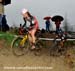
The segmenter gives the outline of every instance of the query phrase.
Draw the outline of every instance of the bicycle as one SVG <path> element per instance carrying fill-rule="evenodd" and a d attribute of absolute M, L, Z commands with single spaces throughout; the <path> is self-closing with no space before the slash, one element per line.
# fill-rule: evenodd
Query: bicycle
<path fill-rule="evenodd" d="M 24 35 L 20 35 L 15 37 L 11 44 L 12 51 L 14 55 L 19 56 L 23 56 L 21 55 L 27 54 L 27 53 L 29 50 L 31 46 L 29 41 L 28 34 L 28 28 L 25 29 L 25 34 Z M 35 47 L 38 49 L 34 50 L 35 55 L 39 55 L 37 53 L 39 52 L 42 46 L 39 39 L 38 38 L 37 36 L 36 39 Z M 39 33 L 39 32 L 40 31 L 36 32 Z M 19 47 L 22 46 L 24 47 Z"/>
<path fill-rule="evenodd" d="M 63 35 L 67 35 L 63 33 L 62 33 L 62 36 L 60 38 L 54 38 L 52 39 L 52 38 L 44 38 L 42 37 L 42 38 L 39 37 L 42 33 L 37 32 L 39 33 L 38 36 L 36 37 L 36 44 L 35 44 L 35 47 L 39 47 L 41 49 L 43 47 L 42 41 L 53 41 L 53 45 L 52 46 L 50 46 L 50 55 L 55 55 L 56 54 L 57 55 L 57 53 L 60 53 L 60 54 L 65 54 L 65 52 L 62 51 L 65 51 L 66 49 L 64 45 L 64 42 L 61 41 L 65 41 L 66 42 L 67 39 L 66 36 Z M 18 56 L 21 56 L 27 53 L 30 47 L 31 47 L 28 39 L 28 31 L 26 31 L 26 33 L 24 34 L 25 36 L 22 36 L 20 35 L 20 36 L 16 36 L 12 42 L 11 47 L 14 54 Z M 24 48 L 20 48 L 20 45 L 23 45 L 24 46 Z M 73 39 L 68 39 L 68 40 L 73 40 Z M 36 51 L 34 52 L 36 54 L 35 52 L 39 52 L 39 51 Z M 63 44 L 62 47 L 61 44 Z M 61 35 L 61 34 L 60 34 Z M 75 40 L 75 39 L 74 39 Z M 63 47 L 64 47 L 64 48 Z M 54 53 L 53 53 L 54 52 Z M 52 53 L 53 53 L 53 54 Z"/>
<path fill-rule="evenodd" d="M 50 55 L 57 56 L 66 54 L 66 51 L 68 47 L 64 47 L 66 46 L 64 45 L 67 39 L 68 38 L 67 33 L 66 33 L 62 31 L 60 32 L 59 30 L 59 33 L 58 33 L 53 41 L 54 45 L 50 48 Z"/>

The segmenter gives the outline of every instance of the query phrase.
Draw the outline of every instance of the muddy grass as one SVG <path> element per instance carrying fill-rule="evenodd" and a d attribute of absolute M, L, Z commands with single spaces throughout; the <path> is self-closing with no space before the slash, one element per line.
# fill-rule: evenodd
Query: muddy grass
<path fill-rule="evenodd" d="M 34 52 L 33 51 L 29 51 L 28 53 L 24 55 L 19 57 L 15 56 L 12 52 L 12 48 L 11 50 L 10 45 L 11 44 L 7 45 L 5 40 L 0 40 L 0 71 L 75 71 L 75 51 L 72 49 L 68 50 L 65 56 L 57 56 L 59 57 L 54 56 L 50 56 L 49 51 L 49 47 L 47 48 L 43 48 L 41 52 L 41 55 L 39 56 L 34 55 Z M 23 69 L 28 66 L 29 67 L 45 67 L 42 69 L 37 69 L 39 68 L 35 69 Z M 12 69 L 6 69 L 6 67 L 16 67 Z M 17 69 L 18 67 L 22 67 L 22 69 Z M 75 48 L 75 46 L 72 47 Z M 44 68 L 47 67 L 46 69 Z M 51 69 L 48 69 L 49 68 Z"/>

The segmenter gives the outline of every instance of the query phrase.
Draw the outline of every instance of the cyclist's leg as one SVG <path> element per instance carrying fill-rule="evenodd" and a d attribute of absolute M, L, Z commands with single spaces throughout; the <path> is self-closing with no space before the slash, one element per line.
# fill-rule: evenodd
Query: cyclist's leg
<path fill-rule="evenodd" d="M 35 34 L 36 30 L 32 29 L 30 30 L 29 31 L 29 37 L 28 35 L 30 43 L 32 47 L 31 49 L 34 49 L 35 47 Z"/>
<path fill-rule="evenodd" d="M 30 44 L 32 41 L 32 37 L 29 33 L 28 35 L 28 37 Z"/>
<path fill-rule="evenodd" d="M 29 31 L 28 38 L 29 41 L 31 47 L 32 45 L 32 37 Z"/>
<path fill-rule="evenodd" d="M 33 48 L 35 48 L 35 43 L 36 37 L 35 36 L 36 30 L 35 27 L 32 31 L 32 38 Z"/>
<path fill-rule="evenodd" d="M 35 28 L 31 30 L 32 42 L 32 49 L 36 48 L 35 47 L 35 43 L 36 37 L 35 38 L 36 29 Z"/>

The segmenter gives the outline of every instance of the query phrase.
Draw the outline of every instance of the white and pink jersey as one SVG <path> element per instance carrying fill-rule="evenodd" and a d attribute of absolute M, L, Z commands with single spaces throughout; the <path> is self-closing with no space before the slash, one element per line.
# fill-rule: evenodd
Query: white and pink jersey
<path fill-rule="evenodd" d="M 32 19 L 32 23 L 34 23 L 34 28 L 39 29 L 39 25 L 37 20 L 35 16 L 33 21 Z"/>

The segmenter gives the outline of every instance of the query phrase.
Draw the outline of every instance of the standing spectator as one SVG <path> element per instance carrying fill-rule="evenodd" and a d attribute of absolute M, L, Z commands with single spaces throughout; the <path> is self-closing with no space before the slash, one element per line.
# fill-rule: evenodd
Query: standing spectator
<path fill-rule="evenodd" d="M 58 18 L 55 22 L 56 28 L 56 33 L 58 34 L 60 30 L 60 26 L 61 22 Z"/>
<path fill-rule="evenodd" d="M 65 20 L 64 19 L 63 17 L 59 15 L 56 15 L 51 18 L 51 19 L 54 23 L 55 21 L 56 28 L 56 32 L 58 35 L 60 31 L 63 31 L 60 29 L 61 21 Z"/>
<path fill-rule="evenodd" d="M 3 15 L 2 20 L 2 31 L 5 32 L 9 30 L 9 27 L 7 23 L 6 16 L 7 15 Z"/>
<path fill-rule="evenodd" d="M 0 31 L 2 31 L 2 14 L 0 14 Z"/>
<path fill-rule="evenodd" d="M 50 32 L 50 20 L 48 20 L 50 19 L 46 20 L 45 25 L 46 23 L 46 31 Z"/>

